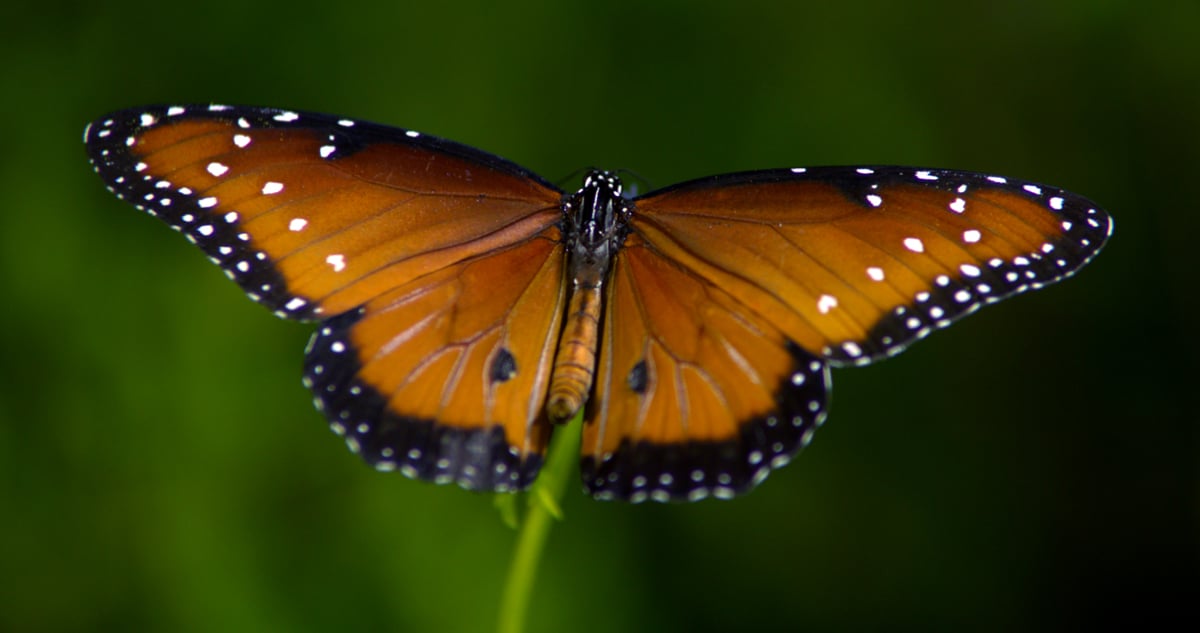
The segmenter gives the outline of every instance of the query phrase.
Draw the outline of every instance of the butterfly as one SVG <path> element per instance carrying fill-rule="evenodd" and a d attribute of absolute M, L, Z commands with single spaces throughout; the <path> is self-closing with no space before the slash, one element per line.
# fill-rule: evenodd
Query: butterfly
<path fill-rule="evenodd" d="M 506 159 L 434 136 L 342 117 L 271 108 L 190 105 L 134 108 L 109 114 L 87 126 L 84 138 L 93 167 L 118 197 L 161 219 L 194 243 L 252 298 L 284 318 L 320 322 L 305 352 L 303 380 L 336 434 L 374 468 L 480 491 L 522 491 L 537 477 L 553 429 L 583 411 L 581 470 L 584 489 L 599 499 L 674 501 L 732 497 L 750 490 L 807 445 L 827 415 L 831 367 L 862 365 L 897 354 L 915 341 L 986 304 L 1069 277 L 1098 253 L 1112 232 L 1112 219 L 1089 200 L 1058 188 L 974 172 L 889 166 L 774 169 L 701 178 L 633 197 L 613 171 L 589 170 L 579 190 L 566 191 Z"/>

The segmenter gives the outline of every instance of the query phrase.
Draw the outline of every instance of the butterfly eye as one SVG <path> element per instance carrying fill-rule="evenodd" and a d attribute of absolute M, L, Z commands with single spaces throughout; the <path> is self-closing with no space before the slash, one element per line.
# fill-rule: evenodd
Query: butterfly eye
<path fill-rule="evenodd" d="M 284 318 L 320 321 L 306 352 L 303 379 L 335 432 L 372 467 L 488 492 L 522 490 L 535 479 L 555 424 L 583 411 L 583 486 L 599 499 L 674 501 L 732 497 L 754 487 L 808 444 L 828 413 L 831 367 L 862 365 L 897 354 L 916 341 L 990 303 L 1070 277 L 1100 251 L 1112 231 L 1112 220 L 1091 201 L 1055 187 L 973 172 L 897 167 L 795 168 L 709 177 L 633 197 L 613 172 L 589 171 L 579 191 L 566 193 L 518 165 L 460 144 L 408 130 L 306 112 L 228 106 L 170 106 L 118 111 L 89 125 L 84 137 L 94 168 L 117 196 L 163 221 L 197 245 L 255 300 Z"/>

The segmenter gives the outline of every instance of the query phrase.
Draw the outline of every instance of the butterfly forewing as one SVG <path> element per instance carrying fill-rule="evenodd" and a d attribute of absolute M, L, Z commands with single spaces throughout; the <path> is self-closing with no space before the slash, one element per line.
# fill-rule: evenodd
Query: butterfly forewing
<path fill-rule="evenodd" d="M 835 363 L 860 364 L 902 351 L 907 344 L 987 303 L 1061 279 L 1084 265 L 1103 245 L 1111 229 L 1111 220 L 1090 201 L 1056 188 L 969 172 L 874 167 L 768 171 L 713 178 L 678 185 L 638 200 L 633 227 L 650 242 L 759 313 L 795 343 Z"/>
<path fill-rule="evenodd" d="M 119 196 L 160 217 L 195 242 L 253 297 L 284 316 L 300 318 L 327 316 L 346 311 L 432 270 L 503 247 L 536 234 L 557 221 L 560 192 L 518 166 L 461 145 L 399 129 L 316 114 L 258 108 L 189 106 L 137 109 L 115 113 L 90 126 L 85 136 L 94 166 Z"/>

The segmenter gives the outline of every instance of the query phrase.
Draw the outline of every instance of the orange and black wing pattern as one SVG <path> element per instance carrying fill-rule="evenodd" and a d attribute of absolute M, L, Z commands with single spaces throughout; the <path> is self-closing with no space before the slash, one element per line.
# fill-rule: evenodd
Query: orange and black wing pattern
<path fill-rule="evenodd" d="M 117 196 L 166 222 L 206 252 L 252 298 L 286 319 L 323 320 L 306 355 L 305 381 L 334 428 L 371 465 L 425 479 L 488 491 L 525 488 L 536 474 L 550 433 L 541 410 L 563 305 L 563 257 L 559 228 L 561 191 L 531 173 L 503 159 L 436 137 L 344 118 L 288 110 L 218 106 L 162 106 L 115 112 L 89 125 L 84 138 L 94 168 Z"/>
<path fill-rule="evenodd" d="M 989 303 L 1066 278 L 1097 254 L 1111 233 L 1111 219 L 1092 202 L 1058 188 L 978 173 L 893 167 L 776 170 L 720 176 L 677 185 L 633 200 L 624 244 L 613 262 L 596 378 L 597 395 L 583 439 L 583 485 L 600 498 L 674 500 L 732 496 L 747 491 L 807 444 L 825 416 L 829 389 L 828 366 L 860 365 L 896 354 L 912 342 Z"/>
<path fill-rule="evenodd" d="M 334 430 L 373 467 L 487 492 L 522 490 L 536 478 L 553 426 L 584 410 L 582 470 L 584 488 L 600 499 L 675 501 L 732 497 L 751 489 L 808 443 L 828 412 L 831 367 L 863 364 L 897 354 L 916 340 L 991 302 L 1068 277 L 1095 256 L 1111 234 L 1112 220 L 1089 200 L 1057 188 L 973 172 L 895 167 L 848 167 L 760 171 L 698 179 L 629 200 L 616 174 L 593 169 L 570 195 L 511 162 L 451 141 L 363 121 L 288 110 L 217 106 L 165 106 L 119 111 L 88 125 L 84 139 L 94 167 L 116 195 L 183 232 L 254 299 L 284 318 L 321 321 L 306 351 L 303 379 Z"/>
<path fill-rule="evenodd" d="M 664 254 L 637 232 L 628 236 L 615 261 L 609 284 L 596 377 L 596 397 L 583 431 L 582 471 L 585 488 L 600 499 L 690 501 L 712 496 L 728 498 L 749 490 L 766 476 L 770 468 L 782 466 L 809 440 L 826 415 L 829 374 L 827 365 L 793 343 L 775 324 L 687 265 Z"/>

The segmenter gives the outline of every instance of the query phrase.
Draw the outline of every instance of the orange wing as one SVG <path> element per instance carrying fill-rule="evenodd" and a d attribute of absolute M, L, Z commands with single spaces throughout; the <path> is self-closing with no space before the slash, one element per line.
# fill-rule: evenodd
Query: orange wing
<path fill-rule="evenodd" d="M 707 280 L 634 234 L 615 258 L 607 294 L 604 328 L 596 378 L 596 398 L 584 427 L 582 468 L 585 487 L 599 499 L 697 500 L 711 494 L 725 499 L 750 489 L 807 444 L 825 416 L 829 378 L 827 366 L 788 340 L 779 328 L 738 301 L 731 293 Z"/>
<path fill-rule="evenodd" d="M 1111 219 L 1091 201 L 1057 188 L 971 172 L 884 167 L 860 167 L 757 172 L 684 183 L 639 199 L 633 228 L 649 242 L 760 314 L 799 346 L 836 364 L 862 364 L 901 352 L 906 345 L 988 303 L 1065 278 L 1086 264 L 1100 249 L 1111 232 Z"/>
<path fill-rule="evenodd" d="M 583 484 L 599 498 L 682 500 L 712 495 L 726 497 L 747 491 L 806 444 L 825 415 L 829 385 L 826 365 L 862 364 L 900 352 L 908 344 L 989 302 L 1069 276 L 1098 252 L 1111 232 L 1111 219 L 1089 201 L 1060 189 L 968 172 L 877 167 L 771 171 L 722 176 L 678 185 L 635 200 L 624 246 L 615 259 L 608 293 L 597 379 L 598 402 L 590 408 L 583 449 Z"/>
<path fill-rule="evenodd" d="M 364 306 L 326 322 L 314 335 L 306 354 L 304 382 L 315 393 L 315 402 L 353 451 L 381 470 L 399 470 L 408 476 L 442 483 L 453 481 L 468 489 L 506 491 L 524 489 L 536 476 L 552 430 L 543 408 L 563 307 L 563 251 L 554 228 L 523 243 L 428 274 L 372 300 Z"/>
<path fill-rule="evenodd" d="M 526 170 L 478 150 L 415 132 L 322 115 L 282 110 L 217 106 L 150 107 L 114 113 L 90 125 L 84 136 L 94 166 L 115 194 L 165 221 L 199 246 L 255 299 L 285 318 L 326 319 L 308 352 L 306 378 L 333 425 L 371 464 L 438 481 L 455 481 L 468 488 L 505 489 L 524 487 L 536 472 L 547 439 L 540 408 L 561 307 L 563 258 L 557 226 L 561 192 Z"/>

